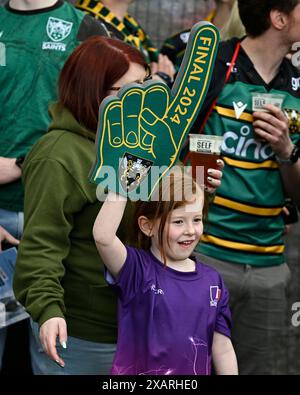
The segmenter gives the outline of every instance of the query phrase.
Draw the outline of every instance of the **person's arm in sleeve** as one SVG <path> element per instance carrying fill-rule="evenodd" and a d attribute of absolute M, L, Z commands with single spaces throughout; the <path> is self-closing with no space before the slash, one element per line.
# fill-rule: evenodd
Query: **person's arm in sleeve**
<path fill-rule="evenodd" d="M 93 234 L 98 251 L 102 258 L 105 265 L 114 278 L 117 277 L 126 260 L 127 254 L 126 247 L 117 236 L 116 234 L 124 213 L 127 201 L 127 199 L 111 191 L 110 191 L 97 216 L 93 229 Z"/>
<path fill-rule="evenodd" d="M 81 23 L 80 27 L 78 31 L 77 38 L 80 41 L 84 41 L 90 37 L 95 36 L 99 36 L 110 37 L 110 34 L 106 27 L 101 21 L 97 20 L 91 16 L 89 15 L 85 15 Z"/>
<path fill-rule="evenodd" d="M 25 199 L 24 203 L 25 221 L 24 231 L 18 254 L 14 282 L 14 290 L 17 298 L 41 328 L 40 335 L 43 346 L 50 357 L 63 365 L 57 354 L 55 345 L 57 335 L 63 346 L 67 339 L 67 332 L 65 320 L 64 290 L 61 284 L 65 271 L 63 262 L 69 253 L 70 245 L 69 235 L 73 227 L 73 213 L 80 211 L 86 202 L 86 198 L 74 179 L 62 165 L 55 160 L 44 159 L 42 160 L 33 160 L 23 168 L 23 179 L 25 190 Z"/>

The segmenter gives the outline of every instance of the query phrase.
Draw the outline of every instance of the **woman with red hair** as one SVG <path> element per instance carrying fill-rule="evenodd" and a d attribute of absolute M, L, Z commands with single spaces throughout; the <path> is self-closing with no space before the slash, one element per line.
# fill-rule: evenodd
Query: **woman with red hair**
<path fill-rule="evenodd" d="M 78 46 L 68 59 L 61 73 L 59 83 L 59 101 L 50 106 L 52 121 L 47 134 L 38 141 L 26 158 L 22 172 L 25 189 L 25 228 L 19 251 L 14 283 L 15 296 L 26 308 L 32 319 L 31 353 L 34 374 L 107 374 L 111 366 L 117 334 L 116 311 L 116 297 L 106 284 L 103 275 L 103 268 L 93 239 L 92 228 L 101 205 L 96 196 L 96 186 L 88 182 L 88 175 L 95 159 L 95 140 L 99 105 L 105 96 L 114 92 L 113 88 L 117 85 L 133 82 L 142 82 L 148 76 L 148 66 L 138 50 L 120 41 L 94 36 Z M 119 236 L 124 240 L 128 231 L 123 221 Z"/>

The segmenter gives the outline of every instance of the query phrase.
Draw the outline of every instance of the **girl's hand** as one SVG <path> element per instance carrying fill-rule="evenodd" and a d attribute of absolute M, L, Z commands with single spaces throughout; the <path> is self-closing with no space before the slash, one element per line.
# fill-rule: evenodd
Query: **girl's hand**
<path fill-rule="evenodd" d="M 56 341 L 58 335 L 59 341 L 63 348 L 67 348 L 66 344 L 67 340 L 67 327 L 65 319 L 58 317 L 54 317 L 44 322 L 40 328 L 40 340 L 43 348 L 47 355 L 62 367 L 66 366 L 63 360 L 58 354 L 56 347 Z"/>
<path fill-rule="evenodd" d="M 217 160 L 218 170 L 214 169 L 209 169 L 208 171 L 208 175 L 207 182 L 210 186 L 205 186 L 205 191 L 211 194 L 215 193 L 217 189 L 221 184 L 221 180 L 223 175 L 222 169 L 223 170 L 225 164 L 224 164 L 223 160 L 219 159 Z"/>

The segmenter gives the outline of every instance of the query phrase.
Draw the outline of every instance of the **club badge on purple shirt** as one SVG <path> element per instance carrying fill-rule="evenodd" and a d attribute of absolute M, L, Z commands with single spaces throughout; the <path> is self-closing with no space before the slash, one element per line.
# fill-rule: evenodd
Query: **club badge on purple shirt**
<path fill-rule="evenodd" d="M 219 287 L 217 286 L 210 286 L 210 306 L 213 307 L 217 307 L 218 302 L 220 299 L 221 295 L 221 291 Z"/>

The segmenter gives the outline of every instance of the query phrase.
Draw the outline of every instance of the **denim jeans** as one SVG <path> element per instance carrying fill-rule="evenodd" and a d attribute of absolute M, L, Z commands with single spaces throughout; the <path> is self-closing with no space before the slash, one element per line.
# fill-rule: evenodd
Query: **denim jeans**
<path fill-rule="evenodd" d="M 61 367 L 46 355 L 42 348 L 39 338 L 39 327 L 37 323 L 31 320 L 30 321 L 32 330 L 30 334 L 30 344 L 32 364 L 32 368 L 35 375 L 105 375 L 109 374 L 111 368 L 114 355 L 116 348 L 115 344 L 100 343 L 88 341 L 70 336 L 68 336 L 67 343 L 67 349 L 63 349 L 58 341 L 56 345 L 58 353 L 65 362 L 65 368 Z"/>
<path fill-rule="evenodd" d="M 15 237 L 15 238 L 20 239 L 22 235 L 23 231 L 24 221 L 24 216 L 23 212 L 16 212 L 5 210 L 0 208 L 0 225 Z"/>
<path fill-rule="evenodd" d="M 23 212 L 16 212 L 0 209 L 0 225 L 6 230 L 14 236 L 15 238 L 20 239 L 23 231 L 24 220 L 24 216 Z M 6 337 L 6 328 L 2 328 L 4 329 L 0 329 L 0 370 L 1 372 L 3 354 L 4 352 Z"/>

